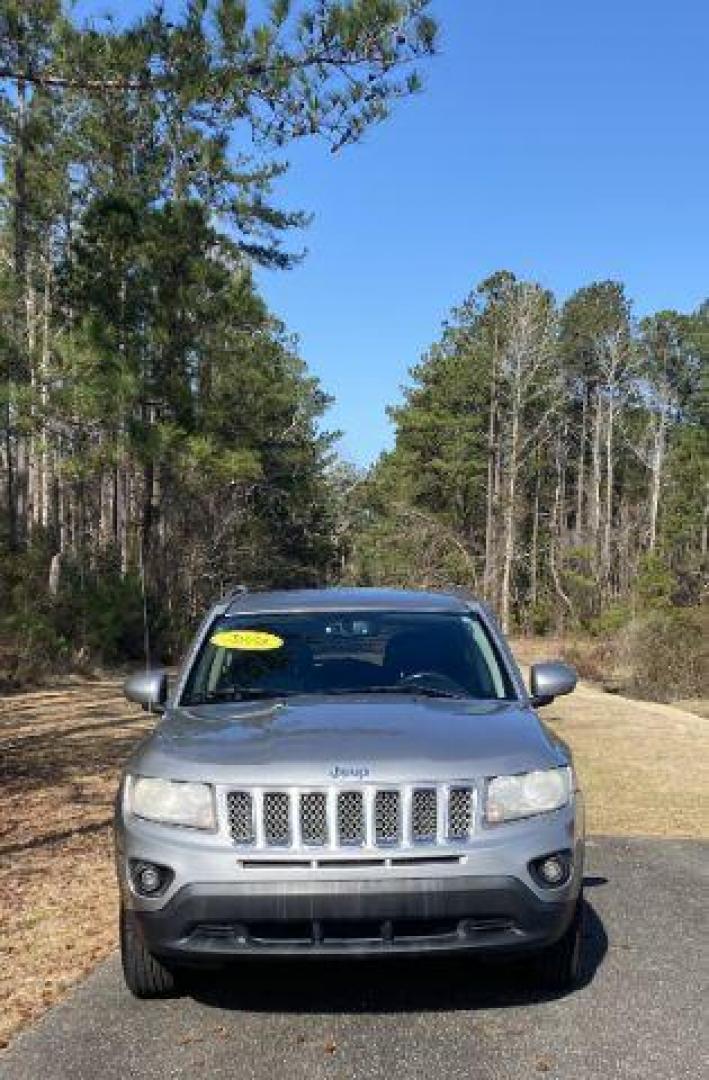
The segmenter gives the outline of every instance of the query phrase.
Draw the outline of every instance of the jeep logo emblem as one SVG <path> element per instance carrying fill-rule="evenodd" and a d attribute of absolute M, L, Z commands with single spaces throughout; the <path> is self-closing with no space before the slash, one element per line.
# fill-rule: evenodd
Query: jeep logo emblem
<path fill-rule="evenodd" d="M 335 765 L 329 771 L 329 775 L 335 780 L 355 780 L 362 781 L 369 777 L 370 773 L 370 769 L 365 766 Z"/>

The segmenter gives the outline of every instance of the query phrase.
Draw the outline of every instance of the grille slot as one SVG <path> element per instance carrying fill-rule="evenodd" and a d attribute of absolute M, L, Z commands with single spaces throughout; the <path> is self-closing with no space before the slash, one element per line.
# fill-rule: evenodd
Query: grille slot
<path fill-rule="evenodd" d="M 235 845 L 265 853 L 275 848 L 285 849 L 308 860 L 319 860 L 321 848 L 337 856 L 337 849 L 365 848 L 354 860 L 360 865 L 360 855 L 369 854 L 390 866 L 391 859 L 413 854 L 411 845 L 437 846 L 440 858 L 448 857 L 442 849 L 447 845 L 469 842 L 475 831 L 475 786 L 473 782 L 443 783 L 381 787 L 369 784 L 343 789 L 338 784 L 316 789 L 284 787 L 280 790 L 254 788 L 225 791 L 223 798 L 224 826 Z"/>
<path fill-rule="evenodd" d="M 286 846 L 290 844 L 291 840 L 289 797 L 286 792 L 265 792 L 263 798 L 263 816 L 265 841 L 267 845 L 276 846 Z"/>
<path fill-rule="evenodd" d="M 327 817 L 327 806 L 326 795 L 321 792 L 307 792 L 300 795 L 300 824 L 302 841 L 307 846 L 322 846 L 326 844 L 328 838 Z"/>
<path fill-rule="evenodd" d="M 240 844 L 252 844 L 255 839 L 253 815 L 253 801 L 251 793 L 246 791 L 233 791 L 227 795 L 227 810 L 229 830 L 233 840 Z"/>
<path fill-rule="evenodd" d="M 472 826 L 472 815 L 473 805 L 472 792 L 470 788 L 457 787 L 452 789 L 449 794 L 448 817 L 448 835 L 450 839 L 466 839 L 470 834 Z"/>
<path fill-rule="evenodd" d="M 413 793 L 412 801 L 411 822 L 412 838 L 418 842 L 435 842 L 437 835 L 438 816 L 437 807 L 437 790 L 433 788 L 416 788 Z"/>
<path fill-rule="evenodd" d="M 364 805 L 362 791 L 343 791 L 338 793 L 337 800 L 337 833 L 340 845 L 359 845 L 363 844 L 365 837 Z"/>
<path fill-rule="evenodd" d="M 392 844 L 399 841 L 401 832 L 401 800 L 399 790 L 377 790 L 375 798 L 375 836 L 377 844 Z"/>

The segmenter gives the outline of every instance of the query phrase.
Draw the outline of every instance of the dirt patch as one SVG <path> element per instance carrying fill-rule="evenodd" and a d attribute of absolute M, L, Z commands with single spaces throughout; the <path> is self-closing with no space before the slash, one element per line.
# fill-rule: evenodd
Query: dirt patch
<path fill-rule="evenodd" d="M 109 680 L 0 698 L 0 1045 L 6 1043 L 11 1033 L 37 1016 L 115 947 L 116 893 L 112 858 L 110 825 L 118 772 L 128 753 L 151 724 L 150 719 L 123 699 L 118 682 Z"/>
<path fill-rule="evenodd" d="M 152 727 L 152 720 L 122 698 L 118 681 L 103 681 L 0 698 L 0 1046 L 6 1043 L 12 1033 L 35 1018 L 115 947 L 117 910 L 110 827 L 118 770 L 138 739 Z M 587 800 L 589 831 L 603 834 L 694 837 L 709 836 L 709 765 L 709 723 L 705 719 L 666 705 L 633 701 L 609 695 L 582 683 L 576 693 L 541 711 L 545 722 L 572 745 Z M 530 662 L 541 656 L 519 648 L 519 659 Z M 554 643 L 546 641 L 543 656 L 559 654 Z"/>

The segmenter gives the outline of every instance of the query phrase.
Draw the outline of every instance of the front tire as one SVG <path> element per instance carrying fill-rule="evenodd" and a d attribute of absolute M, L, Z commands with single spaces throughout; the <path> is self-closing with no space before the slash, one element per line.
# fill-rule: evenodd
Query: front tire
<path fill-rule="evenodd" d="M 147 950 L 137 929 L 134 914 L 121 905 L 119 923 L 121 961 L 125 983 L 130 991 L 135 997 L 143 999 L 167 997 L 174 996 L 177 989 L 175 974 Z"/>
<path fill-rule="evenodd" d="M 582 893 L 578 899 L 571 923 L 560 939 L 541 953 L 538 958 L 536 975 L 539 983 L 545 990 L 558 993 L 570 990 L 578 983 L 582 972 L 584 924 L 584 903 Z"/>

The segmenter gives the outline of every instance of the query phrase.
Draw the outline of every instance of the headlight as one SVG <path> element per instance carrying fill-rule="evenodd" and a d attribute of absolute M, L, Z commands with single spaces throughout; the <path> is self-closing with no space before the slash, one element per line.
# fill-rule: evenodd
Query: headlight
<path fill-rule="evenodd" d="M 489 780 L 487 786 L 485 819 L 488 823 L 493 824 L 532 816 L 553 811 L 567 804 L 570 800 L 573 786 L 571 769 L 567 767 L 544 770 L 539 770 L 522 774 L 496 777 Z"/>
<path fill-rule="evenodd" d="M 214 831 L 216 824 L 213 791 L 209 784 L 166 780 L 147 777 L 134 777 L 129 786 L 129 808 L 137 816 L 161 823 Z"/>

